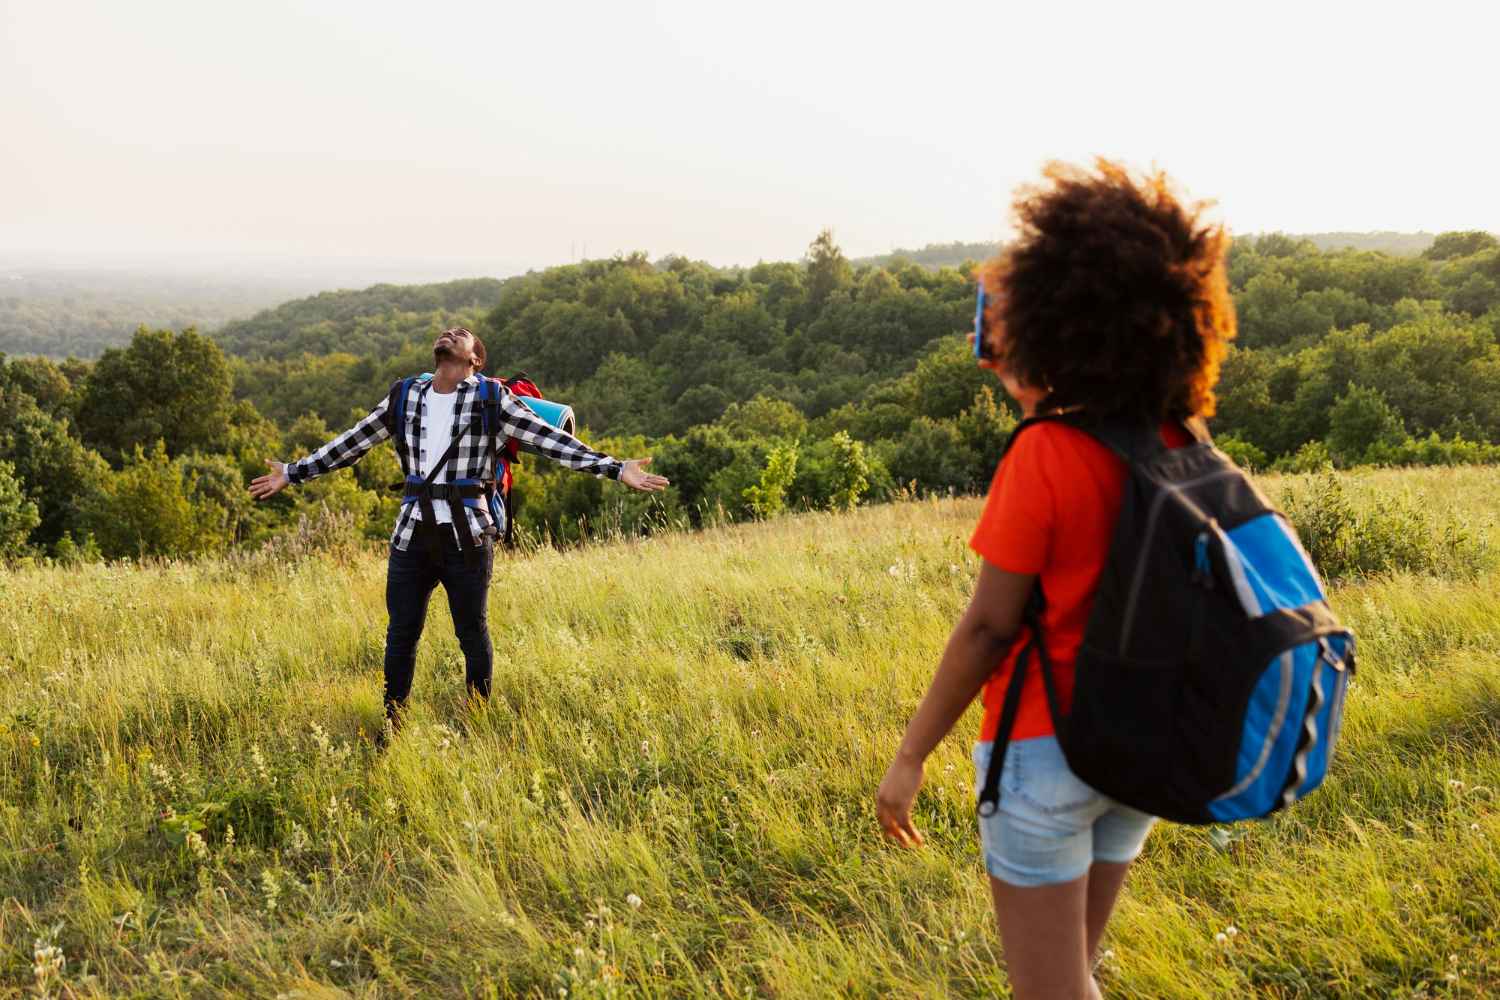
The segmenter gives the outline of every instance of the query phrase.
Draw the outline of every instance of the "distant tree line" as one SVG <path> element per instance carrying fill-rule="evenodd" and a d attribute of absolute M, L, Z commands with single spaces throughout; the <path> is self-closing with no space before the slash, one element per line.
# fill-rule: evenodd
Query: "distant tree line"
<path fill-rule="evenodd" d="M 458 323 L 476 329 L 488 345 L 491 376 L 527 370 L 551 397 L 571 402 L 595 446 L 617 453 L 652 454 L 674 489 L 644 496 L 528 458 L 519 465 L 515 485 L 522 531 L 564 542 L 603 530 L 655 530 L 808 508 L 843 509 L 903 492 L 916 495 L 985 489 L 1016 415 L 962 341 L 972 313 L 971 265 L 935 269 L 904 259 L 856 267 L 824 232 L 802 260 L 723 270 L 673 256 L 653 263 L 641 254 L 584 262 L 515 278 L 323 293 L 229 324 L 215 336 L 142 328 L 127 347 L 107 349 L 96 362 L 0 359 L 0 555 L 60 558 L 170 556 L 265 544 L 321 510 L 333 511 L 371 539 L 385 535 L 396 513 L 394 454 L 384 445 L 359 465 L 256 505 L 243 490 L 265 457 L 299 458 L 370 409 L 397 378 L 429 369 L 434 333 Z M 1419 258 L 1352 250 L 1328 251 L 1275 234 L 1235 243 L 1228 263 L 1241 332 L 1224 367 L 1214 431 L 1222 448 L 1252 467 L 1303 471 L 1323 465 L 1492 462 L 1500 439 L 1500 244 L 1486 233 L 1445 233 Z"/>

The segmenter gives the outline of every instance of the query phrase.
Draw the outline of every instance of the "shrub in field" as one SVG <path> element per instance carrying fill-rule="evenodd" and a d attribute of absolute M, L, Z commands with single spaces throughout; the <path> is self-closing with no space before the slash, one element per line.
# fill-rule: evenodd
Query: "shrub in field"
<path fill-rule="evenodd" d="M 846 431 L 840 431 L 832 437 L 833 458 L 830 464 L 829 485 L 829 504 L 832 509 L 843 511 L 852 510 L 858 503 L 868 484 L 869 467 L 865 457 L 863 444 L 851 439 Z"/>
<path fill-rule="evenodd" d="M 19 554 L 32 531 L 40 522 L 36 505 L 26 498 L 14 474 L 14 466 L 8 462 L 0 462 L 0 556 L 10 558 Z"/>
<path fill-rule="evenodd" d="M 1317 471 L 1329 463 L 1330 459 L 1326 446 L 1319 441 L 1308 441 L 1294 453 L 1278 459 L 1273 466 L 1274 471 L 1297 473 L 1305 473 Z"/>
<path fill-rule="evenodd" d="M 795 476 L 798 458 L 797 442 L 793 442 L 773 448 L 768 455 L 766 468 L 762 471 L 759 483 L 745 488 L 743 493 L 746 503 L 757 517 L 765 518 L 777 516 L 785 510 L 787 490 Z"/>
<path fill-rule="evenodd" d="M 83 520 L 107 558 L 191 555 L 221 548 L 227 540 L 227 512 L 207 495 L 197 491 L 197 477 L 170 459 L 160 441 L 148 453 L 137 446 L 132 460 L 119 472 L 106 475 L 95 494 L 87 501 Z"/>
<path fill-rule="evenodd" d="M 995 472 L 1011 435 L 1019 420 L 1009 408 L 1000 404 L 993 389 L 986 385 L 974 396 L 970 407 L 962 412 L 955 421 L 963 445 L 975 455 L 971 476 L 972 487 L 979 490 L 986 489 Z"/>
<path fill-rule="evenodd" d="M 1434 512 L 1421 491 L 1368 488 L 1363 503 L 1355 503 L 1342 476 L 1328 465 L 1305 486 L 1284 486 L 1281 496 L 1282 506 L 1315 564 L 1328 579 L 1402 570 L 1422 573 L 1467 574 L 1486 567 L 1491 560 L 1482 539 L 1476 539 L 1460 514 Z"/>
<path fill-rule="evenodd" d="M 1266 452 L 1241 438 L 1236 434 L 1232 433 L 1217 438 L 1214 444 L 1239 466 L 1253 470 L 1265 468 L 1267 461 Z"/>
<path fill-rule="evenodd" d="M 360 548 L 360 535 L 355 514 L 350 511 L 333 509 L 324 503 L 312 513 L 301 513 L 291 527 L 273 536 L 262 546 L 261 553 L 275 561 L 293 564 L 315 558 L 330 558 L 341 563 Z"/>

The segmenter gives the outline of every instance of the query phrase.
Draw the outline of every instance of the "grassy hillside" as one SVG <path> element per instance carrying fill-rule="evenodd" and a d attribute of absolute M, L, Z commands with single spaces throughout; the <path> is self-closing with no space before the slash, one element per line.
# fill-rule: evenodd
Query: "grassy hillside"
<path fill-rule="evenodd" d="M 0 997 L 36 995 L 31 955 L 39 937 L 64 951 L 67 996 L 458 996 L 1006 996 L 975 834 L 967 748 L 977 717 L 939 749 L 918 805 L 929 846 L 911 852 L 883 844 L 872 821 L 872 793 L 970 588 L 975 562 L 963 546 L 979 502 L 936 500 L 519 555 L 500 565 L 490 613 L 498 652 L 494 700 L 477 713 L 462 704 L 462 663 L 440 600 L 420 656 L 413 725 L 383 758 L 365 740 L 379 721 L 383 562 L 358 551 L 278 565 L 256 560 L 18 571 L 0 578 L 0 893 Z M 1500 578 L 1468 565 L 1439 576 L 1385 575 L 1339 586 L 1333 601 L 1359 637 L 1361 658 L 1341 751 L 1326 787 L 1290 814 L 1223 834 L 1161 825 L 1121 904 L 1100 975 L 1109 995 L 1127 997 L 1485 996 L 1500 979 L 1500 809 L 1500 662 Z M 1466 517 L 1470 545 L 1493 552 L 1496 470 L 1481 468 L 1347 476 L 1345 493 L 1374 524 L 1406 486 L 1421 509 Z M 1266 485 L 1324 507 L 1314 481 L 1291 478 Z"/>

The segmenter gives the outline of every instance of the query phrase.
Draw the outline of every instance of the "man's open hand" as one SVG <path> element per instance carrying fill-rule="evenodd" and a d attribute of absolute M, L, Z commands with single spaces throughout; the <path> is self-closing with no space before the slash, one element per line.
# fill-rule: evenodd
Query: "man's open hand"
<path fill-rule="evenodd" d="M 270 474 L 254 479 L 249 487 L 249 491 L 258 500 L 268 498 L 288 486 L 289 482 L 285 471 L 286 467 L 284 463 L 265 460 L 265 464 L 272 470 Z"/>
<path fill-rule="evenodd" d="M 643 466 L 651 462 L 652 458 L 648 457 L 643 459 L 626 461 L 619 480 L 623 484 L 637 490 L 648 492 L 660 491 L 670 484 L 666 478 L 645 472 Z"/>

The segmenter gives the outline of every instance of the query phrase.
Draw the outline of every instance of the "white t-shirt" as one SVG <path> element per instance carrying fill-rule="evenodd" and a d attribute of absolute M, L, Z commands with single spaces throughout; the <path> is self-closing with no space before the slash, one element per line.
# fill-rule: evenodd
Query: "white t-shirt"
<path fill-rule="evenodd" d="M 456 391 L 445 394 L 440 393 L 433 387 L 429 387 L 424 396 L 424 406 L 421 422 L 421 449 L 419 454 L 417 474 L 425 478 L 437 461 L 444 455 L 452 441 L 456 405 L 460 394 Z M 449 501 L 433 499 L 432 504 L 436 523 L 453 523 Z M 414 517 L 421 519 L 421 504 L 415 504 Z M 444 476 L 440 472 L 433 482 L 444 482 Z"/>

